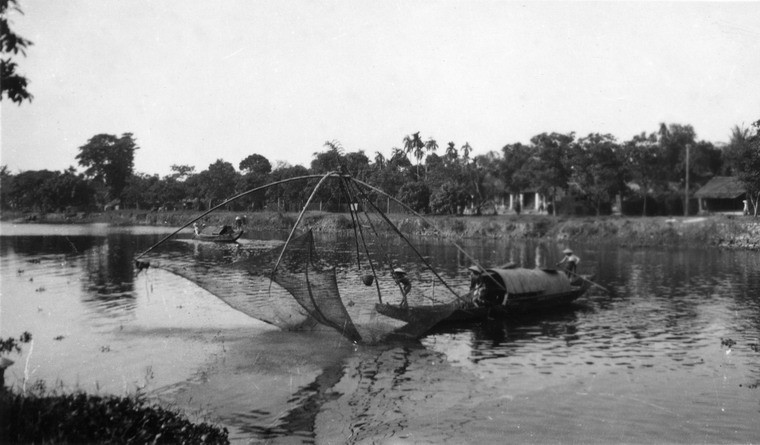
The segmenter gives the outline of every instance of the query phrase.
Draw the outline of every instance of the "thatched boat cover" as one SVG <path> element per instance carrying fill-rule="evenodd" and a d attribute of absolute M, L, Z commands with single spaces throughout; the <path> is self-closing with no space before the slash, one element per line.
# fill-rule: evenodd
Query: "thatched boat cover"
<path fill-rule="evenodd" d="M 220 226 L 207 226 L 202 229 L 201 233 L 205 235 L 216 235 L 216 236 L 225 234 L 233 232 L 232 226 L 226 225 L 222 225 Z"/>
<path fill-rule="evenodd" d="M 569 280 L 566 275 L 555 270 L 514 268 L 508 269 L 490 269 L 486 272 L 503 285 L 509 294 L 544 293 L 562 293 L 572 290 Z M 489 278 L 485 278 L 484 281 L 488 287 Z"/>

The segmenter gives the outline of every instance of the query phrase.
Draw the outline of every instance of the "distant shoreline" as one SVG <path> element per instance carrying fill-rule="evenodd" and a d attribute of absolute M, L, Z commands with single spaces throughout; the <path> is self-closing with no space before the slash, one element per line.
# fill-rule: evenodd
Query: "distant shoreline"
<path fill-rule="evenodd" d="M 561 242 L 612 242 L 631 247 L 694 245 L 736 249 L 760 250 L 760 218 L 728 215 L 717 215 L 686 217 L 637 217 L 623 216 L 577 217 L 538 215 L 442 216 L 425 216 L 436 228 L 417 218 L 406 214 L 388 214 L 389 218 L 405 233 L 417 236 L 434 236 L 457 239 L 543 239 Z M 59 213 L 37 214 L 23 214 L 19 212 L 4 212 L 0 218 L 5 222 L 69 224 L 105 223 L 116 226 L 142 225 L 179 227 L 201 214 L 196 211 L 159 211 L 119 210 L 109 212 L 69 215 Z M 288 231 L 297 218 L 297 213 L 280 213 L 268 211 L 246 213 L 222 211 L 216 211 L 201 220 L 207 224 L 232 224 L 236 216 L 245 215 L 248 228 L 259 230 Z M 348 214 L 321 212 L 306 212 L 305 221 L 314 231 L 337 232 L 351 229 L 351 220 Z"/>

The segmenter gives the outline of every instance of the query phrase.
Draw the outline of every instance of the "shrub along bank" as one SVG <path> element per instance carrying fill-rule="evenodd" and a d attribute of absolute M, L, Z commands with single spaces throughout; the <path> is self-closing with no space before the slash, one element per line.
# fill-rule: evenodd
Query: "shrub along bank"
<path fill-rule="evenodd" d="M 558 217 L 543 215 L 437 216 L 427 217 L 423 220 L 409 215 L 389 214 L 388 216 L 403 232 L 411 235 L 453 238 L 528 239 L 543 239 L 560 241 L 599 242 L 613 242 L 624 246 L 705 245 L 728 248 L 760 249 L 760 219 L 742 216 L 715 215 L 694 217 L 622 217 L 614 216 L 592 217 Z M 198 212 L 154 212 L 125 210 L 72 217 L 58 214 L 37 215 L 34 222 L 71 223 L 103 222 L 115 225 L 162 225 L 178 227 L 198 216 Z M 208 225 L 232 224 L 236 216 L 245 216 L 249 230 L 262 230 L 281 231 L 289 230 L 297 218 L 298 213 L 257 212 L 244 214 L 217 210 L 200 221 Z M 351 217 L 347 214 L 320 212 L 308 212 L 303 222 L 316 231 L 333 232 L 351 229 Z M 3 215 L 4 220 L 28 221 L 18 215 Z"/>
<path fill-rule="evenodd" d="M 227 429 L 203 422 L 195 424 L 182 414 L 149 403 L 139 394 L 125 397 L 90 395 L 84 393 L 58 394 L 49 392 L 42 385 L 22 393 L 16 390 L 0 389 L 0 416 L 3 420 L 0 429 L 0 443 L 39 443 L 60 444 L 73 443 L 146 444 L 185 444 L 229 444 Z"/>
<path fill-rule="evenodd" d="M 20 337 L 0 338 L 0 430 L 0 444 L 20 443 L 61 444 L 74 443 L 145 444 L 168 444 L 189 443 L 228 444 L 228 432 L 225 428 L 203 422 L 194 423 L 181 413 L 148 403 L 144 393 L 140 392 L 124 397 L 91 395 L 81 392 L 67 393 L 60 390 L 49 391 L 43 381 L 38 381 L 28 389 L 5 388 L 4 370 L 14 362 L 3 355 L 15 352 L 20 353 L 24 344 L 32 341 L 32 335 L 25 331 Z"/>
<path fill-rule="evenodd" d="M 644 218 L 610 217 L 569 218 L 545 216 L 488 216 L 484 217 L 436 217 L 429 220 L 438 228 L 438 232 L 423 221 L 415 219 L 396 220 L 402 231 L 415 234 L 462 238 L 521 239 L 542 239 L 563 242 L 597 242 L 616 243 L 622 246 L 652 246 L 703 245 L 727 248 L 760 249 L 760 220 L 748 217 L 713 216 L 684 218 L 648 217 Z"/>

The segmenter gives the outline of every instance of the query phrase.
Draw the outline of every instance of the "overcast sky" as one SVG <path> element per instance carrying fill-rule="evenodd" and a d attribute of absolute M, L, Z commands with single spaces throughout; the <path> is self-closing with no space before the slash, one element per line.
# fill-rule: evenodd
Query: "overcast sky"
<path fill-rule="evenodd" d="M 459 147 L 468 141 L 477 156 L 543 132 L 610 133 L 622 141 L 638 133 L 656 131 L 660 122 L 692 124 L 700 140 L 727 141 L 732 127 L 760 120 L 760 8 L 759 2 L 727 3 L 682 2 L 526 3 L 498 1 L 258 1 L 18 0 L 25 15 L 12 15 L 11 29 L 34 42 L 26 58 L 18 57 L 19 71 L 29 78 L 34 101 L 21 106 L 2 100 L 2 163 L 12 171 L 45 169 L 60 170 L 76 164 L 77 149 L 95 135 L 133 133 L 139 147 L 134 162 L 137 172 L 169 174 L 171 164 L 189 164 L 201 171 L 220 158 L 237 166 L 244 157 L 257 152 L 275 164 L 279 160 L 308 166 L 314 152 L 322 151 L 325 141 L 338 140 L 347 151 L 363 150 L 372 159 L 376 150 L 388 156 L 406 135 L 420 130 L 423 140 L 433 136 L 443 148 L 451 140 Z"/>

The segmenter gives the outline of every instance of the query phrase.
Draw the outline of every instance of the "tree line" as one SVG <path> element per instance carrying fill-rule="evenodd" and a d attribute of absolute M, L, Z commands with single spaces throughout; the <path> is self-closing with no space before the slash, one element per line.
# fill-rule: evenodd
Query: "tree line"
<path fill-rule="evenodd" d="M 473 148 L 466 142 L 459 146 L 453 141 L 441 147 L 433 137 L 423 138 L 419 132 L 404 136 L 400 147 L 393 147 L 388 157 L 376 151 L 371 160 L 364 151 L 346 152 L 338 141 L 327 141 L 323 151 L 314 153 L 309 168 L 281 162 L 274 166 L 263 156 L 254 152 L 235 166 L 221 158 L 199 173 L 190 165 L 171 165 L 171 175 L 163 176 L 134 172 L 134 155 L 138 147 L 132 134 L 115 135 L 99 134 L 80 147 L 76 159 L 83 172 L 73 167 L 60 171 L 26 171 L 15 174 L 0 165 L 0 210 L 76 212 L 116 207 L 142 209 L 208 208 L 235 194 L 287 178 L 344 170 L 398 198 L 417 211 L 436 214 L 479 213 L 526 192 L 536 192 L 547 199 L 547 210 L 569 214 L 607 213 L 618 196 L 624 213 L 659 214 L 680 214 L 691 205 L 687 196 L 716 175 L 737 176 L 744 185 L 756 216 L 760 195 L 760 119 L 749 128 L 734 126 L 730 142 L 723 147 L 698 139 L 692 125 L 662 124 L 656 132 L 642 133 L 622 142 L 608 134 L 593 133 L 579 137 L 574 133 L 542 133 L 532 137 L 529 144 L 514 143 L 482 155 L 472 156 Z M 9 26 L 8 12 L 22 13 L 16 0 L 0 0 L 0 100 L 8 99 L 18 104 L 34 99 L 27 89 L 28 79 L 18 72 L 14 56 L 25 55 L 32 42 L 14 33 Z M 312 190 L 308 185 L 289 183 L 267 189 L 235 204 L 235 208 L 293 210 L 301 207 Z M 325 187 L 316 198 L 330 210 L 346 206 L 337 187 Z"/>
<path fill-rule="evenodd" d="M 538 193 L 545 197 L 548 210 L 553 214 L 608 214 L 619 195 L 627 213 L 646 215 L 683 213 L 689 172 L 688 195 L 716 175 L 737 176 L 745 185 L 753 208 L 757 208 L 760 191 L 760 119 L 749 128 L 734 126 L 729 143 L 720 146 L 698 139 L 692 125 L 662 124 L 656 132 L 642 133 L 622 142 L 608 134 L 593 133 L 578 138 L 574 133 L 542 133 L 531 138 L 529 143 L 506 144 L 501 150 L 475 156 L 469 143 L 458 145 L 453 141 L 441 146 L 433 137 L 423 138 L 419 132 L 402 137 L 400 146 L 392 148 L 388 157 L 377 150 L 371 158 L 362 150 L 347 152 L 338 141 L 328 141 L 320 151 L 314 153 L 309 167 L 279 162 L 274 166 L 266 157 L 253 152 L 236 166 L 220 158 L 199 173 L 191 165 L 171 165 L 171 174 L 162 176 L 134 172 L 134 157 L 138 147 L 133 134 L 114 135 L 98 134 L 80 147 L 76 159 L 80 169 L 24 171 L 13 175 L 6 166 L 0 167 L 0 205 L 2 209 L 43 212 L 74 212 L 99 210 L 116 207 L 148 210 L 207 209 L 236 194 L 288 178 L 343 171 L 392 195 L 420 213 L 451 214 L 491 212 L 498 206 L 523 193 Z M 305 186 L 301 183 L 286 183 L 263 190 L 235 203 L 231 210 L 299 210 L 311 193 L 316 180 Z M 338 185 L 322 187 L 316 198 L 323 210 L 341 210 L 346 206 Z"/>

